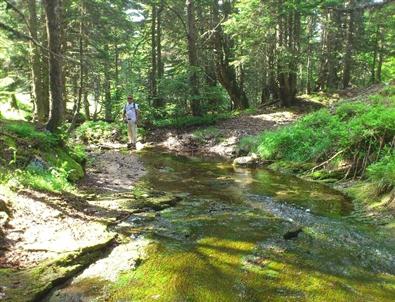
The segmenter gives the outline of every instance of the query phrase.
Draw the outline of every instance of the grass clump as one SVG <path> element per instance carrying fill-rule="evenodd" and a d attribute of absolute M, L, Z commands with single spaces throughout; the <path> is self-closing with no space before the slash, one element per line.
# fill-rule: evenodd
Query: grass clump
<path fill-rule="evenodd" d="M 369 179 L 381 185 L 379 187 L 380 191 L 388 191 L 395 187 L 395 156 L 393 151 L 392 154 L 384 157 L 379 161 L 372 164 L 367 168 L 367 174 Z"/>

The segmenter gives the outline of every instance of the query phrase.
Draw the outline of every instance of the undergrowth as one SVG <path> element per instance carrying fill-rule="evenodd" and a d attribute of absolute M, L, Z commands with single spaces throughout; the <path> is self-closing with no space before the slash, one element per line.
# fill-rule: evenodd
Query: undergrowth
<path fill-rule="evenodd" d="M 34 125 L 30 123 L 18 120 L 0 120 L 0 143 L 2 147 L 0 151 L 0 183 L 4 184 L 13 189 L 28 188 L 43 191 L 55 192 L 70 191 L 74 190 L 73 182 L 83 177 L 84 173 L 82 166 L 86 158 L 86 153 L 82 145 L 67 142 L 62 139 L 62 134 L 56 135 L 49 132 L 36 129 Z"/>
<path fill-rule="evenodd" d="M 233 112 L 229 112 L 212 114 L 208 114 L 201 116 L 188 116 L 188 115 L 170 118 L 160 119 L 152 121 L 152 125 L 157 128 L 184 128 L 194 126 L 209 126 L 214 124 L 218 121 L 231 118 L 236 116 L 241 113 L 235 111 Z"/>
<path fill-rule="evenodd" d="M 340 174 L 343 179 L 359 177 L 366 177 L 373 181 L 379 182 L 386 191 L 394 188 L 395 158 L 394 152 L 395 142 L 395 101 L 394 86 L 389 86 L 377 94 L 370 96 L 362 101 L 340 101 L 336 107 L 331 109 L 322 109 L 306 116 L 294 124 L 274 131 L 265 132 L 257 137 L 247 137 L 241 140 L 240 148 L 258 153 L 261 158 L 267 160 L 286 161 L 294 163 L 313 163 L 329 170 L 342 170 Z"/>

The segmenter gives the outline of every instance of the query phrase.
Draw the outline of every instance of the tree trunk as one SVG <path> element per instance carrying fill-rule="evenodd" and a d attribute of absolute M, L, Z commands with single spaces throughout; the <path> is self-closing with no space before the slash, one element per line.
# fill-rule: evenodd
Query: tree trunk
<path fill-rule="evenodd" d="M 353 61 L 352 55 L 353 55 L 354 44 L 355 16 L 356 13 L 355 10 L 352 10 L 349 15 L 348 25 L 347 30 L 347 37 L 346 48 L 344 56 L 343 67 L 343 77 L 342 81 L 343 89 L 345 89 L 349 87 L 351 78 L 351 73 Z M 354 2 L 355 1 L 350 1 L 350 6 L 352 6 Z"/>
<path fill-rule="evenodd" d="M 193 0 L 186 0 L 187 19 L 188 35 L 188 53 L 190 69 L 190 73 L 191 95 L 191 108 L 193 116 L 197 116 L 202 114 L 200 104 L 200 98 L 198 76 L 197 72 L 198 68 L 197 43 L 197 34 L 195 20 L 195 8 Z"/>
<path fill-rule="evenodd" d="M 42 75 L 41 79 L 41 83 L 42 101 L 45 115 L 48 119 L 49 115 L 50 104 L 49 97 L 50 99 L 49 76 L 49 54 L 47 49 L 41 48 L 40 51 L 40 72 Z M 48 45 L 48 37 L 46 27 L 46 23 L 45 21 L 40 30 L 41 35 L 40 37 L 43 45 Z M 45 10 L 41 6 L 41 19 L 46 21 Z"/>
<path fill-rule="evenodd" d="M 234 67 L 229 65 L 229 57 L 231 53 L 231 47 L 223 40 L 230 40 L 225 38 L 220 22 L 219 13 L 219 0 L 213 0 L 213 19 L 215 26 L 215 30 L 213 36 L 213 41 L 215 49 L 215 61 L 217 77 L 218 80 L 227 92 L 231 100 L 233 109 L 245 109 L 249 107 L 249 102 L 247 97 L 242 87 L 240 87 L 236 77 L 236 73 Z M 224 3 L 229 6 L 229 3 Z M 225 14 L 229 13 L 225 11 Z"/>
<path fill-rule="evenodd" d="M 30 42 L 31 57 L 32 77 L 32 85 L 33 99 L 35 106 L 34 118 L 43 123 L 47 121 L 48 115 L 48 108 L 46 108 L 45 98 L 42 84 L 43 80 L 43 75 L 41 71 L 41 55 L 39 47 L 32 42 Z M 38 39 L 38 25 L 36 5 L 36 0 L 28 0 L 29 16 L 29 24 L 31 37 L 37 41 Z"/>
<path fill-rule="evenodd" d="M 384 57 L 383 50 L 383 37 L 381 37 L 380 42 L 379 50 L 378 54 L 378 58 L 377 69 L 376 78 L 379 83 L 382 81 L 382 73 L 383 55 Z"/>
<path fill-rule="evenodd" d="M 105 120 L 109 122 L 112 121 L 112 109 L 111 90 L 110 77 L 109 70 L 110 66 L 109 65 L 109 47 L 107 43 L 104 48 L 105 55 L 104 68 L 104 98 L 105 96 L 104 102 L 105 116 Z"/>
<path fill-rule="evenodd" d="M 157 67 L 156 46 L 156 17 L 157 13 L 156 4 L 154 3 L 152 4 L 151 19 L 151 64 L 150 85 L 150 92 L 151 104 L 153 105 L 157 105 L 156 99 L 157 97 L 157 84 L 156 80 L 157 72 Z"/>
<path fill-rule="evenodd" d="M 163 77 L 164 73 L 164 65 L 162 61 L 162 50 L 161 46 L 162 32 L 162 18 L 161 18 L 164 6 L 163 0 L 161 0 L 158 7 L 156 11 L 156 40 L 155 44 L 156 48 L 155 54 L 156 62 L 156 77 L 155 81 L 156 87 L 155 92 L 156 90 L 156 96 L 153 100 L 153 106 L 157 108 L 164 106 L 163 99 L 161 96 L 161 92 L 159 91 L 160 85 L 158 85 Z"/>
<path fill-rule="evenodd" d="M 341 24 L 341 16 L 339 11 L 335 10 L 330 13 L 330 27 L 326 43 L 327 43 L 327 48 L 328 52 L 325 54 L 328 58 L 328 64 L 326 85 L 328 89 L 337 89 L 339 85 L 338 86 L 339 80 L 338 74 L 339 68 L 339 59 L 337 54 L 341 48 L 341 44 L 340 42 L 341 38 L 340 34 Z"/>
<path fill-rule="evenodd" d="M 74 103 L 74 108 L 73 117 L 71 123 L 67 132 L 70 133 L 74 129 L 80 110 L 82 99 L 84 87 L 84 73 L 85 75 L 84 68 L 85 70 L 84 63 L 84 14 L 83 1 L 81 4 L 81 11 L 79 29 L 79 72 L 80 70 L 79 78 L 79 82 L 78 97 L 75 104 Z"/>
<path fill-rule="evenodd" d="M 375 83 L 376 81 L 376 67 L 377 57 L 379 45 L 379 37 L 380 27 L 378 24 L 376 29 L 374 46 L 373 51 L 373 61 L 371 67 L 371 83 Z"/>
<path fill-rule="evenodd" d="M 98 110 L 98 105 L 100 101 L 100 78 L 101 77 L 97 76 L 94 81 L 93 86 L 94 84 L 94 110 L 93 117 L 92 117 L 95 122 L 97 120 Z"/>
<path fill-rule="evenodd" d="M 308 37 L 307 58 L 307 65 L 306 70 L 307 68 L 306 85 L 306 92 L 311 95 L 313 88 L 312 82 L 313 82 L 312 76 L 313 74 L 313 48 L 312 41 L 314 33 L 315 23 L 315 16 L 311 16 L 309 19 L 308 26 Z"/>
<path fill-rule="evenodd" d="M 48 124 L 47 122 L 46 128 L 52 132 L 56 131 L 63 121 L 64 107 L 63 92 L 62 71 L 61 48 L 61 41 L 60 32 L 61 28 L 60 19 L 60 5 L 59 0 L 43 0 L 45 7 L 48 38 L 49 60 L 49 77 L 50 87 L 51 103 Z"/>

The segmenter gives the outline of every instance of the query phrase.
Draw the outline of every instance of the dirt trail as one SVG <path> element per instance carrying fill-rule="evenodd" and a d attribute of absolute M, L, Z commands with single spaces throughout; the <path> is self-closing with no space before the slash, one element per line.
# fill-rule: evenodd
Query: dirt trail
<path fill-rule="evenodd" d="M 237 117 L 221 121 L 210 127 L 215 131 L 206 130 L 208 126 L 194 127 L 186 130 L 168 129 L 157 129 L 151 133 L 149 140 L 160 146 L 174 152 L 187 153 L 195 153 L 217 155 L 228 158 L 239 156 L 238 143 L 243 136 L 256 135 L 264 131 L 274 129 L 293 122 L 305 114 L 309 109 L 303 108 L 294 108 L 278 110 L 272 109 L 268 109 L 252 114 L 244 114 Z"/>

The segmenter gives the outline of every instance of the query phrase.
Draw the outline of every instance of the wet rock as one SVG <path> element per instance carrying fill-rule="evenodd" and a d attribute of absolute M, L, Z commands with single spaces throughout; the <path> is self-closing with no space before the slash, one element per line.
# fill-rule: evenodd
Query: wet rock
<path fill-rule="evenodd" d="M 303 232 L 302 228 L 299 228 L 291 231 L 289 231 L 283 235 L 283 237 L 285 240 L 289 240 L 295 238 L 297 238 L 299 234 L 299 233 Z"/>
<path fill-rule="evenodd" d="M 254 167 L 258 165 L 259 164 L 259 160 L 257 155 L 253 154 L 249 156 L 244 156 L 234 159 L 233 164 L 234 166 L 239 167 Z"/>

